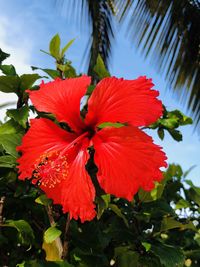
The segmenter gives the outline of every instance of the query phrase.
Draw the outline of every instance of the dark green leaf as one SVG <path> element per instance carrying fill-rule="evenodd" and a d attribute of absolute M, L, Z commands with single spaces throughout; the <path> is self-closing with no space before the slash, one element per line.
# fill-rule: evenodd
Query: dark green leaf
<path fill-rule="evenodd" d="M 160 260 L 162 266 L 167 267 L 183 267 L 185 258 L 181 249 L 171 246 L 165 245 L 161 243 L 154 245 L 152 243 L 151 250 Z"/>
<path fill-rule="evenodd" d="M 1 48 L 0 49 L 0 64 L 7 58 L 11 55 L 10 54 L 3 52 Z"/>
<path fill-rule="evenodd" d="M 17 122 L 23 127 L 26 128 L 26 124 L 28 119 L 29 113 L 29 108 L 27 106 L 23 106 L 25 107 L 22 107 L 18 109 L 11 109 L 7 110 L 6 115 L 7 113 L 7 116 L 13 119 Z"/>
<path fill-rule="evenodd" d="M 9 155 L 5 155 L 7 156 L 0 156 L 0 167 L 11 168 L 15 167 L 16 165 L 16 159 L 13 157 Z"/>
<path fill-rule="evenodd" d="M 21 83 L 20 84 L 20 88 L 24 91 L 31 88 L 31 87 L 37 80 L 41 78 L 38 74 L 22 74 L 24 75 L 20 76 Z"/>
<path fill-rule="evenodd" d="M 15 157 L 19 154 L 17 152 L 16 150 L 16 146 L 18 146 L 20 144 L 22 136 L 22 130 L 20 126 L 12 120 L 9 120 L 9 121 L 5 123 L 0 126 L 0 143 L 3 147 L 7 153 Z"/>
<path fill-rule="evenodd" d="M 113 204 L 109 204 L 108 207 L 118 216 L 123 219 L 124 222 L 127 227 L 129 227 L 128 221 L 127 220 L 125 216 L 117 205 Z"/>
<path fill-rule="evenodd" d="M 172 217 L 164 217 L 161 225 L 161 231 L 167 231 L 171 229 L 178 228 L 181 230 L 190 229 L 194 230 L 195 232 L 196 230 L 196 229 L 193 223 L 192 222 L 184 223 L 184 224 L 176 220 Z"/>
<path fill-rule="evenodd" d="M 101 195 L 101 196 L 97 198 L 97 204 L 98 210 L 97 215 L 97 219 L 101 219 L 100 218 L 105 210 L 108 208 L 110 201 L 110 195 L 108 194 L 106 195 Z"/>
<path fill-rule="evenodd" d="M 3 226 L 8 227 L 14 227 L 18 232 L 18 236 L 20 240 L 22 243 L 27 245 L 32 243 L 33 242 L 35 237 L 34 238 L 34 233 L 31 227 L 28 222 L 27 222 L 23 220 L 7 220 Z"/>
<path fill-rule="evenodd" d="M 115 255 L 117 266 L 122 267 L 137 267 L 138 265 L 139 256 L 138 252 L 130 250 L 130 248 L 128 247 L 119 247 L 115 248 Z"/>
<path fill-rule="evenodd" d="M 0 76 L 0 91 L 7 93 L 15 93 L 17 94 L 18 92 L 20 81 L 19 77 L 17 76 Z"/>
<path fill-rule="evenodd" d="M 180 141 L 182 141 L 182 135 L 180 131 L 176 130 L 170 130 L 168 131 L 173 138 L 175 140 L 179 142 Z"/>
<path fill-rule="evenodd" d="M 157 132 L 160 139 L 163 140 L 164 138 L 164 129 L 162 128 L 158 128 Z"/>
<path fill-rule="evenodd" d="M 14 76 L 16 75 L 16 71 L 14 66 L 12 65 L 0 65 L 0 70 L 1 70 L 3 74 L 7 75 Z"/>
<path fill-rule="evenodd" d="M 45 69 L 47 68 L 44 69 L 33 66 L 31 66 L 32 70 L 41 70 L 48 74 L 51 78 L 56 79 L 54 78 L 60 77 L 60 75 L 59 71 L 51 69 Z"/>

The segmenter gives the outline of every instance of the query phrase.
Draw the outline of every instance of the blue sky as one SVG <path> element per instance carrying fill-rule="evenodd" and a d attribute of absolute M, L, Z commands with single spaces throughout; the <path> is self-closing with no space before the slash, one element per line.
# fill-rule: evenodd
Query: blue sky
<path fill-rule="evenodd" d="M 31 73 L 30 65 L 35 66 L 53 68 L 54 64 L 53 60 L 38 50 L 42 49 L 47 50 L 49 41 L 56 32 L 60 34 L 64 46 L 71 38 L 76 38 L 75 44 L 71 47 L 67 55 L 68 59 L 72 60 L 73 64 L 79 72 L 85 72 L 82 60 L 90 33 L 90 29 L 88 29 L 87 24 L 83 24 L 81 28 L 76 24 L 73 16 L 66 18 L 66 12 L 62 11 L 61 8 L 55 5 L 55 0 L 44 1 L 32 0 L 33 1 L 25 0 L 0 0 L 0 8 L 1 12 L 0 23 L 0 47 L 6 52 L 10 53 L 12 57 L 6 62 L 15 65 L 19 73 Z M 131 41 L 126 36 L 126 32 L 124 26 L 121 29 L 115 28 L 116 34 L 116 38 L 113 44 L 113 52 L 110 67 L 110 71 L 112 75 L 132 79 L 136 78 L 141 75 L 145 75 L 152 78 L 156 89 L 160 91 L 160 98 L 169 110 L 179 109 L 186 114 L 190 115 L 185 106 L 181 105 L 178 100 L 178 96 L 168 89 L 166 89 L 166 83 L 161 75 L 157 74 L 150 61 L 144 59 Z M 200 139 L 194 131 L 193 126 L 182 127 L 183 141 L 179 143 L 172 140 L 170 136 L 166 135 L 165 141 L 160 141 L 153 131 L 149 132 L 154 136 L 155 143 L 160 144 L 164 149 L 168 157 L 168 162 L 181 164 L 184 170 L 188 170 L 191 166 L 196 165 L 188 177 L 193 180 L 195 184 L 200 185 Z M 0 92 L 0 104 L 16 98 L 12 94 L 6 95 Z M 3 118 L 4 111 L 0 110 L 0 118 Z M 72 0 L 67 1 L 72 2 Z"/>

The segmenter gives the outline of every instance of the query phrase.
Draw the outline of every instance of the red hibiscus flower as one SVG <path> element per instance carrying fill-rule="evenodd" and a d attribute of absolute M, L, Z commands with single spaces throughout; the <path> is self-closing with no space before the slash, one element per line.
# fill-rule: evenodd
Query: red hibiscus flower
<path fill-rule="evenodd" d="M 61 204 L 64 212 L 69 212 L 71 218 L 80 218 L 82 222 L 93 219 L 96 213 L 94 204 L 95 194 L 95 187 L 85 167 L 90 156 L 87 148 L 94 147 L 94 161 L 98 169 L 97 174 L 97 179 L 100 186 L 106 193 L 131 200 L 138 189 L 151 190 L 154 186 L 154 182 L 162 180 L 162 173 L 159 168 L 165 166 L 166 157 L 159 146 L 155 145 L 150 137 L 139 129 L 140 126 L 147 126 L 157 120 L 162 115 L 162 103 L 157 98 L 158 92 L 151 89 L 153 85 L 150 79 L 143 77 L 133 80 L 118 79 L 114 77 L 102 79 L 97 85 L 88 101 L 87 112 L 84 119 L 80 117 L 80 102 L 91 82 L 90 77 L 84 76 L 77 78 L 54 81 L 46 84 L 42 83 L 38 91 L 28 91 L 31 100 L 38 111 L 53 113 L 58 121 L 67 123 L 72 131 L 63 130 L 51 120 L 43 118 L 32 119 L 30 128 L 23 138 L 22 145 L 17 149 L 22 152 L 22 156 L 18 159 L 19 165 L 20 179 L 28 178 L 39 185 L 49 198 L 53 199 L 55 204 Z M 126 125 L 119 128 L 109 126 L 101 129 L 99 125 L 106 122 L 114 123 L 119 122 Z"/>

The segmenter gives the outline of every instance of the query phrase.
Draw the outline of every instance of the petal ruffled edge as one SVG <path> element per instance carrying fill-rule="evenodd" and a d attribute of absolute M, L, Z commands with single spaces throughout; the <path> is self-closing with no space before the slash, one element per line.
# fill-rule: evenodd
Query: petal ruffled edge
<path fill-rule="evenodd" d="M 119 79 L 114 77 L 110 77 L 101 80 L 97 85 L 88 101 L 88 113 L 86 114 L 85 123 L 88 125 L 97 126 L 102 123 L 107 122 L 117 123 L 115 122 L 125 123 L 134 126 L 147 126 L 156 121 L 162 114 L 163 110 L 161 101 L 157 99 L 159 92 L 151 89 L 153 86 L 152 80 L 145 77 L 140 77 L 134 80 L 129 80 Z"/>
<path fill-rule="evenodd" d="M 162 180 L 162 173 L 160 169 L 162 167 L 166 167 L 167 165 L 165 161 L 167 158 L 161 148 L 153 143 L 152 138 L 137 128 L 129 126 L 119 128 L 109 127 L 101 130 L 94 136 L 93 141 L 95 151 L 94 160 L 98 168 L 97 177 L 100 185 L 105 191 L 118 197 L 122 197 L 131 200 L 140 187 L 148 191 L 154 189 L 154 182 Z"/>
<path fill-rule="evenodd" d="M 40 89 L 32 91 L 30 90 L 26 90 L 29 94 L 31 101 L 38 111 L 51 113 L 55 115 L 57 120 L 61 122 L 66 122 L 71 128 L 73 130 L 78 133 L 81 132 L 84 127 L 84 124 L 80 116 L 80 102 L 82 97 L 86 94 L 87 88 L 91 82 L 91 78 L 85 75 L 77 78 L 71 78 L 63 80 L 57 79 L 51 82 L 45 84 L 44 82 L 40 85 Z"/>

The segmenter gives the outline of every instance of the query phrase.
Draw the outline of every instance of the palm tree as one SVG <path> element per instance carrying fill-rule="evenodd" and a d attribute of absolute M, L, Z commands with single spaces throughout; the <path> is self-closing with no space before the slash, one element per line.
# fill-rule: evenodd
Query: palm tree
<path fill-rule="evenodd" d="M 92 30 L 91 38 L 89 42 L 88 48 L 90 60 L 89 59 L 88 73 L 94 77 L 93 68 L 100 53 L 107 67 L 111 55 L 112 47 L 112 39 L 114 38 L 113 23 L 114 16 L 118 18 L 118 21 L 122 24 L 125 17 L 131 17 L 127 29 L 134 43 L 141 48 L 146 57 L 152 57 L 154 65 L 159 72 L 163 74 L 171 88 L 179 93 L 181 100 L 187 103 L 188 107 L 192 112 L 197 126 L 200 121 L 200 87 L 199 89 L 200 80 L 200 4 L 198 0 L 99 0 L 74 0 L 71 12 L 77 15 L 79 20 L 87 18 L 88 23 Z M 70 0 L 61 0 L 69 6 Z"/>

